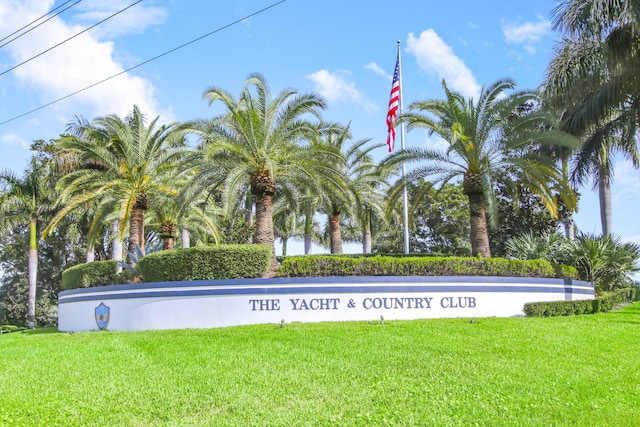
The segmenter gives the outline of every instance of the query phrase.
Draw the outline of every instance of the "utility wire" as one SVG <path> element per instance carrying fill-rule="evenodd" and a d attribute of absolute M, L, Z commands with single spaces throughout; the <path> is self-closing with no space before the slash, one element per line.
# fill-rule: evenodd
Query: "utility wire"
<path fill-rule="evenodd" d="M 100 24 L 110 19 L 134 6 L 143 0 L 139 0 L 134 3 L 115 13 L 91 26 L 82 31 L 55 45 L 26 60 L 6 70 L 0 74 L 1 76 L 15 69 L 48 52 L 82 34 L 86 32 Z"/>
<path fill-rule="evenodd" d="M 5 46 L 35 29 L 57 16 L 74 6 L 81 2 L 83 0 L 77 0 L 76 2 L 40 23 L 29 29 L 21 34 L 17 35 L 17 36 L 1 45 L 0 44 L 0 48 Z M 43 15 L 43 16 L 32 22 L 6 37 L 0 40 L 0 42 L 22 30 L 28 27 L 47 15 Z M 65 4 L 73 0 L 68 0 L 67 2 L 63 3 L 63 5 Z M 54 9 L 48 13 L 52 13 Z M 62 5 L 56 8 L 56 9 L 62 6 Z"/>
<path fill-rule="evenodd" d="M 0 42 L 1 42 L 26 28 L 27 28 L 40 20 L 56 10 L 68 3 L 72 1 L 73 0 L 67 0 L 67 1 L 63 3 L 55 8 L 31 22 L 19 29 L 1 39 L 0 38 Z M 80 0 L 77 2 L 82 1 Z M 70 6 L 71 7 L 74 5 Z"/>
<path fill-rule="evenodd" d="M 246 19 L 250 18 L 266 11 L 287 1 L 288 0 L 281 0 L 279 1 L 230 23 L 199 37 L 194 39 L 138 64 L 113 75 L 83 88 L 41 106 L 1 122 L 0 121 L 0 126 L 45 108 L 49 106 L 87 90 L 128 72 L 139 67 L 176 51 L 230 27 L 239 23 Z"/>

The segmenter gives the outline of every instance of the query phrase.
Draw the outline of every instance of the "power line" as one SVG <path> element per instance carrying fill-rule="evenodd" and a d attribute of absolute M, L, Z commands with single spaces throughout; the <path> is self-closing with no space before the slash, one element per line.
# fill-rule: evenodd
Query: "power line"
<path fill-rule="evenodd" d="M 1 76 L 15 69 L 48 52 L 82 34 L 97 26 L 134 6 L 143 0 L 139 0 L 102 20 L 80 32 L 57 44 L 22 62 L 0 73 L 0 77 Z"/>
<path fill-rule="evenodd" d="M 17 35 L 17 36 L 1 45 L 0 44 L 0 48 L 5 46 L 35 29 L 57 16 L 74 6 L 81 2 L 83 0 L 78 0 L 73 4 L 71 5 L 31 28 L 21 34 Z M 46 14 L 41 17 L 37 19 L 6 37 L 0 40 L 0 42 L 33 24 L 48 14 Z M 61 5 L 49 12 L 50 13 L 62 6 Z M 63 5 L 71 1 L 73 0 L 68 0 L 67 2 L 63 3 Z"/>
<path fill-rule="evenodd" d="M 1 42 L 26 28 L 27 28 L 40 20 L 61 7 L 68 3 L 72 1 L 73 0 L 67 0 L 67 1 L 63 3 L 55 8 L 31 22 L 19 29 L 1 39 L 0 38 L 0 42 Z M 76 4 L 80 1 L 82 0 L 79 0 Z M 70 6 L 71 7 L 74 5 Z M 66 10 L 69 8 L 65 9 Z"/>
<path fill-rule="evenodd" d="M 239 23 L 246 19 L 250 18 L 266 11 L 287 1 L 288 0 L 281 0 L 246 16 L 221 27 L 215 30 L 169 50 L 165 52 L 131 67 L 113 75 L 83 88 L 41 106 L 1 122 L 0 121 L 0 126 L 45 108 L 49 106 L 87 90 L 128 72 L 139 67 L 176 51 L 230 27 Z"/>

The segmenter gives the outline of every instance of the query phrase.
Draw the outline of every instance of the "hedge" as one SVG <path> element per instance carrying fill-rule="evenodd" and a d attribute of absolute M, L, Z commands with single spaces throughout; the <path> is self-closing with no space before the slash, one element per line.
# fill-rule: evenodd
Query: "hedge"
<path fill-rule="evenodd" d="M 127 274 L 116 274 L 117 262 L 112 260 L 105 261 L 96 261 L 77 265 L 64 270 L 62 274 L 62 287 L 66 290 L 78 288 L 83 288 L 116 284 L 127 283 Z"/>
<path fill-rule="evenodd" d="M 184 281 L 195 280 L 207 280 L 241 278 L 255 278 L 263 276 L 269 269 L 273 250 L 270 245 L 244 244 L 245 245 L 218 245 L 209 247 L 179 248 L 167 251 L 155 252 L 145 256 L 139 260 L 139 266 L 145 282 Z"/>
<path fill-rule="evenodd" d="M 452 257 L 401 257 L 389 256 L 355 257 L 332 255 L 315 255 L 311 256 L 294 256 L 284 258 L 277 272 L 278 277 L 350 276 L 499 276 L 545 278 L 564 278 L 577 279 L 577 270 L 572 267 L 555 265 L 549 262 L 540 260 L 510 260 L 498 258 Z"/>
<path fill-rule="evenodd" d="M 564 301 L 535 302 L 525 304 L 524 309 L 525 315 L 529 317 L 546 317 L 563 316 L 585 314 L 590 314 L 609 311 L 614 308 L 617 304 L 628 302 L 640 301 L 640 288 L 636 287 L 632 287 L 606 293 L 593 299 L 584 300 Z"/>

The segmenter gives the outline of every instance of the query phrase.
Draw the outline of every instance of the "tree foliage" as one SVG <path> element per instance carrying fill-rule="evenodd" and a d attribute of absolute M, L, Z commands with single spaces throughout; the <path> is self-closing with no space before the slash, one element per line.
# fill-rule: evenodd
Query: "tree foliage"
<path fill-rule="evenodd" d="M 409 204 L 410 252 L 435 253 L 446 255 L 466 256 L 472 254 L 469 239 L 469 214 L 467 200 L 460 184 L 448 183 L 438 190 L 433 184 L 423 180 L 408 183 L 407 189 Z M 390 193 L 388 208 L 388 214 L 391 218 L 387 225 L 379 223 L 382 231 L 377 233 L 373 252 L 382 253 L 403 253 L 403 243 L 402 198 L 399 191 Z"/>

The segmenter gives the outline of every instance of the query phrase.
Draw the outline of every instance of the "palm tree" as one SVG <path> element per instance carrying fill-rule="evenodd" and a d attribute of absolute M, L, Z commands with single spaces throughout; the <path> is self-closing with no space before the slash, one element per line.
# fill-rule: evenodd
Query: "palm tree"
<path fill-rule="evenodd" d="M 75 234 L 86 238 L 86 262 L 92 262 L 95 258 L 97 238 L 104 232 L 106 224 L 101 221 L 102 218 L 98 218 L 97 205 L 88 201 L 83 205 L 77 207 L 73 214 L 69 215 L 68 222 L 71 226 L 69 230 Z M 63 148 L 59 145 L 60 139 L 47 143 L 38 140 L 37 144 L 42 147 L 42 151 L 51 155 L 47 160 L 47 165 L 50 171 L 51 179 L 55 182 L 63 176 L 80 167 L 79 152 Z M 70 123 L 67 127 L 67 132 L 75 133 L 78 136 L 82 136 L 83 131 L 91 125 L 83 117 L 76 117 L 74 122 Z M 120 245 L 119 252 L 114 251 L 114 253 L 120 253 L 120 258 L 114 255 L 113 259 L 121 261 L 122 249 Z M 103 170 L 101 165 L 97 164 L 91 164 L 92 168 Z M 113 245 L 115 250 L 118 243 L 114 240 Z"/>
<path fill-rule="evenodd" d="M 344 155 L 346 162 L 344 173 L 347 180 L 347 189 L 351 196 L 355 215 L 355 222 L 359 225 L 362 236 L 363 253 L 371 253 L 372 247 L 372 224 L 375 217 L 382 218 L 384 214 L 385 197 L 384 190 L 386 186 L 386 172 L 375 163 L 371 154 L 372 151 L 385 146 L 385 143 L 369 144 L 370 139 L 363 139 L 353 143 L 346 151 Z"/>
<path fill-rule="evenodd" d="M 200 176 L 194 180 L 200 190 L 216 188 L 223 188 L 224 204 L 233 203 L 245 189 L 249 189 L 255 205 L 255 231 L 254 242 L 273 246 L 274 241 L 272 200 L 278 189 L 287 186 L 317 188 L 317 173 L 314 168 L 318 158 L 306 142 L 322 131 L 320 125 L 309 121 L 309 116 L 320 120 L 320 112 L 326 105 L 322 98 L 314 94 L 300 94 L 292 89 L 285 89 L 273 97 L 265 79 L 260 74 L 250 74 L 238 100 L 222 88 L 212 87 L 205 91 L 203 97 L 211 104 L 218 102 L 223 104 L 226 112 L 210 120 L 196 121 L 185 125 L 184 129 L 199 135 L 201 142 L 193 163 Z"/>
<path fill-rule="evenodd" d="M 572 240 L 565 238 L 557 232 L 547 233 L 539 235 L 533 232 L 526 233 L 509 238 L 506 243 L 506 247 L 507 253 L 510 258 L 519 259 L 535 260 L 540 259 L 555 263 L 560 263 L 564 260 L 564 256 L 569 244 Z"/>
<path fill-rule="evenodd" d="M 320 177 L 321 192 L 318 199 L 322 206 L 323 210 L 327 215 L 327 223 L 330 252 L 336 254 L 342 254 L 342 235 L 340 223 L 342 214 L 347 212 L 352 214 L 354 205 L 352 196 L 348 190 L 348 179 L 346 174 L 347 156 L 343 151 L 346 142 L 351 136 L 347 126 L 339 132 L 320 136 L 312 142 L 312 147 L 318 149 L 322 147 L 318 152 L 330 152 L 338 161 L 333 163 L 325 159 L 327 168 L 331 170 Z"/>
<path fill-rule="evenodd" d="M 632 283 L 632 275 L 640 270 L 637 263 L 640 259 L 640 245 L 633 243 L 625 243 L 618 237 L 610 235 L 597 236 L 585 234 L 579 235 L 575 241 L 569 243 L 563 263 L 575 266 L 581 279 L 594 283 L 597 294 L 618 288 L 627 287 Z"/>
<path fill-rule="evenodd" d="M 158 234 L 163 243 L 163 250 L 173 249 L 175 238 L 180 228 L 182 233 L 191 231 L 197 233 L 200 237 L 209 236 L 217 244 L 220 240 L 219 219 L 222 214 L 220 209 L 205 200 L 198 200 L 185 203 L 178 195 L 179 189 L 171 189 L 167 186 L 166 191 L 157 193 L 156 197 L 150 201 L 151 214 L 149 219 L 149 226 L 158 230 Z M 182 247 L 189 247 L 190 241 L 185 245 L 183 233 L 182 235 Z M 187 180 L 180 185 L 189 185 Z"/>
<path fill-rule="evenodd" d="M 620 238 L 609 235 L 596 236 L 587 234 L 579 234 L 575 240 L 564 239 L 559 233 L 550 233 L 537 236 L 532 233 L 512 237 L 507 243 L 509 256 L 518 259 L 543 259 L 551 262 L 564 264 L 573 266 L 578 270 L 579 278 L 586 281 L 593 282 L 598 294 L 607 291 L 630 286 L 633 280 L 632 275 L 640 270 L 637 263 L 640 259 L 640 245 L 633 243 L 623 243 Z"/>
<path fill-rule="evenodd" d="M 326 147 L 320 152 L 329 152 L 333 155 L 327 159 L 325 167 L 320 179 L 323 190 L 322 194 L 317 195 L 317 206 L 322 205 L 323 211 L 328 215 L 328 230 L 329 244 L 331 253 L 342 253 L 343 234 L 341 228 L 341 223 L 344 215 L 355 228 L 350 237 L 359 239 L 363 244 L 363 250 L 366 254 L 371 252 L 371 220 L 373 215 L 377 214 L 382 215 L 383 209 L 383 196 L 380 190 L 384 183 L 384 177 L 372 157 L 371 152 L 385 144 L 378 144 L 370 145 L 370 138 L 352 142 L 347 148 L 347 143 L 351 138 L 349 125 L 337 131 L 330 133 L 311 142 L 313 147 Z M 309 209 L 309 218 L 313 210 Z M 312 221 L 306 220 L 307 225 Z M 361 238 L 356 236 L 361 234 Z M 336 162 L 337 157 L 340 161 Z"/>
<path fill-rule="evenodd" d="M 288 239 L 292 238 L 301 238 L 304 227 L 303 215 L 300 214 L 300 205 L 291 197 L 280 197 L 275 200 L 273 213 L 274 229 L 275 236 L 280 238 L 282 242 L 282 255 L 287 256 Z"/>
<path fill-rule="evenodd" d="M 640 165 L 637 144 L 637 129 L 640 124 L 640 80 L 637 75 L 640 70 L 640 8 L 637 3 L 627 0 L 567 0 L 558 4 L 554 12 L 554 28 L 562 32 L 564 38 L 548 68 L 543 87 L 549 98 L 557 105 L 562 105 L 564 110 L 563 120 L 565 130 L 583 139 L 583 145 L 575 157 L 573 180 L 578 184 L 584 184 L 591 175 L 599 192 L 603 233 L 610 234 L 612 230 L 611 211 L 611 199 L 612 157 L 616 152 L 628 157 L 636 168 Z"/>
<path fill-rule="evenodd" d="M 54 207 L 53 202 L 55 197 L 45 169 L 33 156 L 31 165 L 22 179 L 10 171 L 5 171 L 0 174 L 0 180 L 3 184 L 4 190 L 0 195 L 0 234 L 8 233 L 20 226 L 27 225 L 29 229 L 28 270 L 28 294 L 27 327 L 32 330 L 35 326 L 35 313 L 38 259 L 38 226 L 46 219 L 46 215 L 52 212 Z"/>
<path fill-rule="evenodd" d="M 386 144 L 376 144 L 370 146 L 359 152 L 358 157 L 352 164 L 354 168 L 351 175 L 350 186 L 355 197 L 357 217 L 361 229 L 362 237 L 363 253 L 371 253 L 373 244 L 374 225 L 384 218 L 385 202 L 385 195 L 387 186 L 386 179 L 388 175 L 381 169 L 377 167 L 370 154 L 373 150 Z"/>
<path fill-rule="evenodd" d="M 177 136 L 173 131 L 177 124 L 158 125 L 158 116 L 147 125 L 144 116 L 138 107 L 134 105 L 132 112 L 123 119 L 114 114 L 95 119 L 84 131 L 81 137 L 70 135 L 65 136 L 60 143 L 63 148 L 78 151 L 81 167 L 67 174 L 60 179 L 57 186 L 61 191 L 60 201 L 65 205 L 45 229 L 45 235 L 67 214 L 88 201 L 93 201 L 103 205 L 113 206 L 114 201 L 119 207 L 119 236 L 123 237 L 128 224 L 129 228 L 129 252 L 135 252 L 136 246 L 144 250 L 144 218 L 151 199 L 165 189 L 166 175 L 171 173 L 172 164 L 186 151 L 177 145 L 171 140 Z M 101 165 L 97 169 L 92 165 Z"/>
<path fill-rule="evenodd" d="M 444 184 L 455 178 L 462 178 L 463 190 L 469 201 L 472 255 L 491 257 L 488 232 L 487 213 L 493 213 L 495 197 L 493 193 L 495 180 L 501 180 L 511 184 L 518 180 L 540 196 L 550 213 L 557 216 L 557 200 L 552 190 L 557 189 L 571 201 L 573 193 L 564 187 L 558 170 L 552 159 L 537 153 L 529 148 L 536 145 L 554 142 L 560 135 L 539 125 L 544 118 L 543 112 L 536 112 L 519 117 L 513 113 L 525 103 L 537 101 L 534 93 L 524 92 L 505 97 L 506 91 L 514 88 L 515 84 L 511 79 L 501 79 L 487 87 L 483 87 L 477 102 L 449 89 L 443 80 L 446 100 L 435 99 L 415 102 L 410 105 L 410 112 L 401 116 L 400 120 L 407 122 L 409 131 L 418 128 L 426 128 L 430 134 L 437 134 L 450 145 L 445 153 L 427 148 L 409 148 L 390 155 L 383 163 L 384 167 L 399 165 L 404 162 L 421 162 L 418 166 L 407 174 L 406 180 L 431 177 L 432 181 Z"/>

